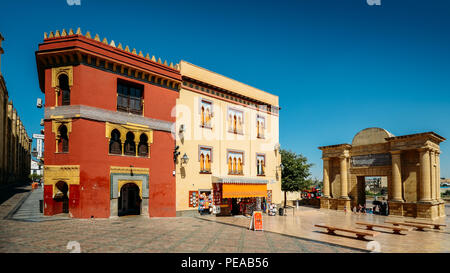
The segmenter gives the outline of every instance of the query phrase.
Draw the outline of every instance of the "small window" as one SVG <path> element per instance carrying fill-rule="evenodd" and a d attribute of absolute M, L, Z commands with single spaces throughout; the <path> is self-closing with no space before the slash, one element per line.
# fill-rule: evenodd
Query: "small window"
<path fill-rule="evenodd" d="M 143 91 L 144 87 L 143 86 L 119 80 L 117 84 L 117 110 L 120 111 L 127 112 L 135 114 L 142 115 L 142 110 L 143 106 L 142 102 L 143 96 Z"/>
<path fill-rule="evenodd" d="M 111 133 L 111 135 L 109 147 L 109 153 L 112 154 L 116 154 L 121 155 L 122 153 L 122 148 L 120 136 L 120 132 L 116 129 L 114 129 Z"/>
<path fill-rule="evenodd" d="M 229 151 L 227 155 L 228 171 L 229 174 L 238 175 L 243 175 L 243 169 L 244 159 L 243 152 L 234 152 Z"/>
<path fill-rule="evenodd" d="M 200 173 L 211 173 L 212 152 L 211 148 L 207 147 L 200 147 L 199 150 L 200 171 Z"/>
<path fill-rule="evenodd" d="M 228 109 L 228 132 L 230 132 L 236 134 L 243 134 L 243 122 L 244 124 L 243 116 L 243 112 L 238 110 L 233 109 L 229 108 L 231 109 Z"/>
<path fill-rule="evenodd" d="M 148 157 L 148 149 L 149 151 L 148 143 L 148 139 L 147 135 L 143 133 L 143 134 L 140 135 L 140 141 L 138 145 L 138 155 L 142 157 Z"/>
<path fill-rule="evenodd" d="M 136 156 L 136 146 L 134 140 L 135 137 L 133 133 L 132 132 L 128 132 L 126 135 L 126 139 L 124 145 L 124 154 L 127 155 L 132 156 Z"/>
<path fill-rule="evenodd" d="M 70 94 L 69 79 L 67 75 L 63 74 L 58 77 L 60 93 L 61 99 L 61 105 L 70 105 Z"/>
<path fill-rule="evenodd" d="M 65 125 L 61 125 L 58 130 L 59 132 L 58 150 L 63 153 L 68 153 L 69 151 L 69 144 L 67 127 Z"/>
<path fill-rule="evenodd" d="M 263 154 L 257 154 L 256 158 L 257 166 L 257 175 L 260 176 L 264 176 L 265 174 L 265 155 Z"/>
<path fill-rule="evenodd" d="M 264 135 L 265 127 L 265 118 L 261 116 L 258 115 L 257 118 L 257 122 L 256 120 L 257 126 L 257 138 L 265 138 L 265 133 Z"/>
<path fill-rule="evenodd" d="M 208 128 L 212 128 L 211 122 L 212 114 L 212 102 L 204 100 L 201 100 L 200 110 L 201 120 L 201 126 L 204 127 Z"/>

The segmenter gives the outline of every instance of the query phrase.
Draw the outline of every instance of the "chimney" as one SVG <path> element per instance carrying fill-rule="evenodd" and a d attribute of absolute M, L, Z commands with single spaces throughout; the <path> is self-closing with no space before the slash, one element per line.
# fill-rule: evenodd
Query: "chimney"
<path fill-rule="evenodd" d="M 1 45 L 3 40 L 4 40 L 4 38 L 0 32 L 0 76 L 1 74 L 1 56 L 4 52 L 4 51 Z"/>

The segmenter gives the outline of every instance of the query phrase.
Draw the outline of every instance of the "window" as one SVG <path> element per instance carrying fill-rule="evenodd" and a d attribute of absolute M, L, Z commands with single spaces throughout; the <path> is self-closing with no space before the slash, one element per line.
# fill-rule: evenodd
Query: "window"
<path fill-rule="evenodd" d="M 58 150 L 63 153 L 68 153 L 69 149 L 68 134 L 67 128 L 65 125 L 61 125 L 58 129 L 59 134 L 58 145 Z"/>
<path fill-rule="evenodd" d="M 140 141 L 138 145 L 138 155 L 142 157 L 147 157 L 148 155 L 148 139 L 147 135 L 143 133 L 143 134 L 140 135 Z"/>
<path fill-rule="evenodd" d="M 109 153 L 112 154 L 116 154 L 121 155 L 122 153 L 122 148 L 120 136 L 120 132 L 116 129 L 114 129 L 111 133 L 111 135 L 109 147 Z"/>
<path fill-rule="evenodd" d="M 142 115 L 142 106 L 143 90 L 143 86 L 141 85 L 134 84 L 119 80 L 117 84 L 117 110 L 120 111 L 127 112 L 135 114 Z"/>
<path fill-rule="evenodd" d="M 70 105 L 70 96 L 69 79 L 67 75 L 63 74 L 61 74 L 58 78 L 59 83 L 60 95 L 62 99 L 61 100 L 61 105 Z"/>
<path fill-rule="evenodd" d="M 212 152 L 212 149 L 209 147 L 199 147 L 199 153 L 200 169 L 200 173 L 211 173 Z"/>
<path fill-rule="evenodd" d="M 126 135 L 126 139 L 124 145 L 124 154 L 127 155 L 132 156 L 136 156 L 136 146 L 134 140 L 135 137 L 133 133 L 132 132 L 128 132 Z"/>
<path fill-rule="evenodd" d="M 243 112 L 235 109 L 229 108 L 228 111 L 228 132 L 234 133 L 237 134 L 243 134 L 243 121 L 244 123 L 243 116 Z"/>
<path fill-rule="evenodd" d="M 257 175 L 260 176 L 264 176 L 265 174 L 265 155 L 263 154 L 258 154 L 256 155 L 257 171 Z"/>
<path fill-rule="evenodd" d="M 212 102 L 205 100 L 201 100 L 200 106 L 201 122 L 201 126 L 207 128 L 212 128 L 211 122 L 212 114 Z"/>
<path fill-rule="evenodd" d="M 228 174 L 239 175 L 243 175 L 244 154 L 243 152 L 233 151 L 228 151 L 227 156 L 228 170 Z"/>
<path fill-rule="evenodd" d="M 265 118 L 261 116 L 258 115 L 257 118 L 257 138 L 264 138 L 265 122 Z"/>

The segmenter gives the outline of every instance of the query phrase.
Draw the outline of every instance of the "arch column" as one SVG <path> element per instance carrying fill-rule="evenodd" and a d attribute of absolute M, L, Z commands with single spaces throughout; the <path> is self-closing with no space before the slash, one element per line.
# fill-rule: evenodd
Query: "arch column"
<path fill-rule="evenodd" d="M 347 162 L 348 155 L 344 155 L 340 156 L 340 199 L 349 199 L 348 194 L 348 189 Z"/>
<path fill-rule="evenodd" d="M 441 200 L 440 189 L 440 155 L 440 151 L 436 151 L 435 153 L 436 171 L 436 185 L 437 189 L 436 194 L 436 200 L 440 201 L 438 202 L 443 202 L 442 198 Z"/>
<path fill-rule="evenodd" d="M 329 174 L 329 170 L 330 158 L 323 158 L 323 193 L 325 198 L 329 198 L 331 197 L 330 192 L 330 187 Z"/>
<path fill-rule="evenodd" d="M 421 148 L 423 149 L 419 149 L 420 155 L 420 189 L 419 202 L 423 202 L 427 203 L 431 202 L 431 184 L 430 177 L 431 179 L 430 168 L 430 149 L 428 148 Z"/>
<path fill-rule="evenodd" d="M 391 151 L 392 159 L 392 201 L 401 202 L 403 202 L 402 193 L 402 188 L 401 167 L 401 151 Z"/>
<path fill-rule="evenodd" d="M 435 152 L 434 150 L 430 150 L 430 174 L 431 192 L 431 198 L 433 202 L 436 200 L 437 200 L 437 190 L 440 188 L 436 188 L 436 173 L 435 156 Z"/>

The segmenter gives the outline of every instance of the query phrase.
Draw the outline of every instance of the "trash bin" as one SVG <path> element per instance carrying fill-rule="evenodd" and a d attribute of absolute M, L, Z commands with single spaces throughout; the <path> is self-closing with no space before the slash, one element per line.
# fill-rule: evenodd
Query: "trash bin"
<path fill-rule="evenodd" d="M 43 213 L 43 204 L 44 204 L 43 200 L 39 200 L 39 209 L 40 213 Z"/>
<path fill-rule="evenodd" d="M 279 215 L 282 216 L 284 215 L 284 209 L 283 208 L 279 208 Z"/>

